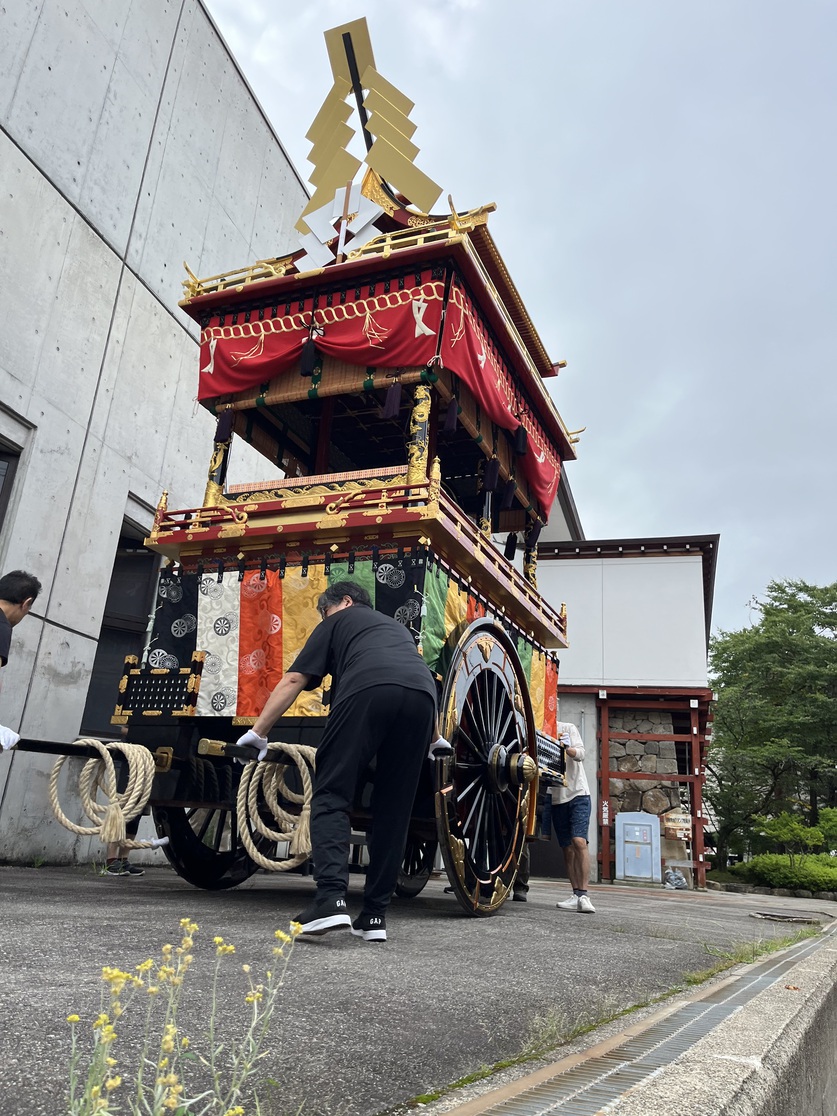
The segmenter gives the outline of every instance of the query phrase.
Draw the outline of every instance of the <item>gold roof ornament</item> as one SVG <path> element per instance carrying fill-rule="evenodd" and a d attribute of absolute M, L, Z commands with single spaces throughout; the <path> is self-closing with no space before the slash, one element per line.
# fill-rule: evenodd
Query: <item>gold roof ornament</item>
<path fill-rule="evenodd" d="M 308 157 L 315 167 L 309 178 L 314 190 L 296 225 L 306 255 L 296 263 L 299 271 L 322 267 L 335 259 L 330 243 L 339 236 L 336 255 L 341 257 L 347 233 L 352 233 L 352 246 L 355 250 L 380 233 L 374 223 L 382 214 L 411 203 L 426 215 L 437 201 L 443 190 L 414 164 L 419 150 L 412 141 L 416 126 L 408 118 L 415 104 L 376 70 L 366 19 L 361 18 L 331 29 L 324 34 L 334 82 L 305 137 L 313 144 Z M 358 132 L 349 122 L 353 112 L 346 99 L 353 94 L 366 152 L 362 160 L 347 149 Z M 353 180 L 364 163 L 367 168 L 360 185 Z"/>

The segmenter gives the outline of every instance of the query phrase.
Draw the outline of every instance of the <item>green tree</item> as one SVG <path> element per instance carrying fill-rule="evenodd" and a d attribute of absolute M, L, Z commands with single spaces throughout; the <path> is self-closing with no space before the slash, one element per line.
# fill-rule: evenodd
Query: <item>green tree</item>
<path fill-rule="evenodd" d="M 804 812 L 806 823 L 816 827 L 821 807 L 837 808 L 837 601 L 837 583 L 822 587 L 795 580 L 771 581 L 762 600 L 751 602 L 758 619 L 748 628 L 735 632 L 722 632 L 710 644 L 710 671 L 717 698 L 712 746 L 708 757 L 706 797 L 716 822 L 719 861 L 723 866 L 732 837 L 754 830 L 754 818 L 760 815 L 776 816 L 789 809 Z"/>
<path fill-rule="evenodd" d="M 801 857 L 806 853 L 822 846 L 826 842 L 820 828 L 806 826 L 797 815 L 784 811 L 774 818 L 757 817 L 752 820 L 763 835 L 776 844 L 783 847 L 789 856 L 791 868 L 795 867 L 797 857 Z"/>

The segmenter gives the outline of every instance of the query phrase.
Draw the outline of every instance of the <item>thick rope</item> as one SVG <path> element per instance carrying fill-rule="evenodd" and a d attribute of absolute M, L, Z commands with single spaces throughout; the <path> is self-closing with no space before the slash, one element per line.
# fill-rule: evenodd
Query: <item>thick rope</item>
<path fill-rule="evenodd" d="M 126 823 L 142 813 L 150 797 L 155 770 L 154 757 L 146 747 L 123 742 L 104 743 L 92 738 L 82 738 L 75 743 L 97 749 L 99 757 L 90 759 L 85 763 L 79 776 L 79 791 L 84 813 L 94 825 L 85 827 L 70 821 L 61 808 L 58 798 L 57 783 L 62 768 L 68 756 L 61 756 L 55 763 L 50 778 L 48 791 L 50 803 L 56 818 L 65 828 L 80 836 L 99 836 L 103 843 L 118 843 L 129 849 L 153 848 L 167 842 L 167 838 L 142 841 L 126 839 Z M 122 793 L 116 791 L 117 780 L 112 756 L 112 752 L 121 752 L 128 764 L 127 786 Z M 96 800 L 99 790 L 104 795 L 107 804 L 103 805 Z"/>
<path fill-rule="evenodd" d="M 292 763 L 265 761 L 251 761 L 245 766 L 240 780 L 237 797 L 237 819 L 239 836 L 251 858 L 262 868 L 272 871 L 286 871 L 304 862 L 311 853 L 310 820 L 310 807 L 312 791 L 312 774 L 315 768 L 316 748 L 309 746 L 271 742 L 270 747 L 274 752 L 280 749 L 297 768 L 302 786 L 302 793 L 294 792 L 288 787 L 285 776 Z M 288 843 L 290 858 L 280 860 L 264 856 L 256 846 L 252 831 L 271 841 Z M 276 829 L 269 827 L 261 816 L 260 803 L 266 805 L 272 817 L 282 828 Z M 301 805 L 301 811 L 297 814 L 286 811 L 279 803 L 280 795 L 287 801 Z"/>

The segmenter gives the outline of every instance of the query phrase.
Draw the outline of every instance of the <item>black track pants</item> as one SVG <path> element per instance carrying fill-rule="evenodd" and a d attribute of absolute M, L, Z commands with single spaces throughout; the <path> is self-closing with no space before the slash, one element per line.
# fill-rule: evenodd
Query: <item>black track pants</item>
<path fill-rule="evenodd" d="M 318 747 L 311 814 L 312 855 L 319 899 L 343 896 L 347 891 L 350 832 L 349 814 L 353 804 L 358 777 L 376 756 L 376 769 L 371 805 L 372 829 L 369 839 L 369 863 L 364 894 L 364 910 L 377 915 L 385 911 L 391 898 L 403 856 L 417 784 L 434 728 L 435 704 L 430 694 L 396 685 L 382 685 L 359 692 L 339 703 L 329 716 L 322 740 Z"/>

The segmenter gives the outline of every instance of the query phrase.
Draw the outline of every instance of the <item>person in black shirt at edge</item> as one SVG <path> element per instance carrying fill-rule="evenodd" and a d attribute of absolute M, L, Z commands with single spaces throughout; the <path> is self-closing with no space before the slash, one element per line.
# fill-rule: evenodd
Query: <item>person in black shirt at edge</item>
<path fill-rule="evenodd" d="M 319 598 L 317 607 L 322 619 L 287 672 L 274 689 L 253 726 L 236 743 L 258 745 L 264 758 L 269 730 L 303 690 L 315 689 L 329 673 L 332 679 L 329 719 L 317 751 L 311 811 L 312 854 L 316 884 L 315 900 L 296 917 L 304 933 L 315 935 L 351 926 L 352 933 L 366 941 L 386 941 L 385 916 L 403 856 L 414 797 L 423 762 L 434 744 L 437 695 L 435 679 L 421 658 L 409 631 L 394 619 L 375 611 L 366 589 L 351 581 L 340 581 L 328 588 Z M 376 760 L 368 866 L 361 914 L 351 924 L 346 905 L 350 835 L 350 813 L 358 778 L 374 756 Z"/>
<path fill-rule="evenodd" d="M 5 667 L 10 653 L 12 630 L 29 612 L 42 587 L 38 579 L 25 571 L 17 570 L 0 577 L 0 667 Z M 0 725 L 0 747 L 4 751 L 14 748 L 20 739 L 19 735 L 12 730 Z"/>

